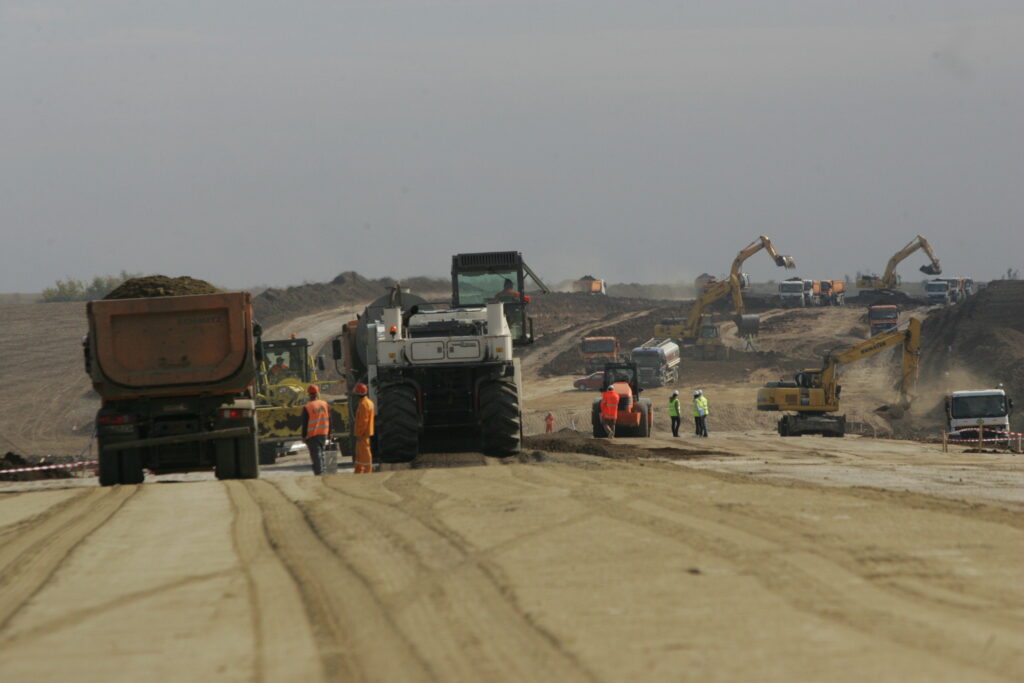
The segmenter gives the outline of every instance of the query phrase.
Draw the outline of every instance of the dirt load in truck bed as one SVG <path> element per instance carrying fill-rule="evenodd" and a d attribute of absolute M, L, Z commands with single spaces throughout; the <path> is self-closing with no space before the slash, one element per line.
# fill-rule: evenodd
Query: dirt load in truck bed
<path fill-rule="evenodd" d="M 170 277 L 162 275 L 155 275 L 138 278 L 134 278 L 127 280 L 108 294 L 104 299 L 119 299 L 176 296 L 217 293 L 222 291 L 207 282 L 186 276 L 176 277 Z"/>

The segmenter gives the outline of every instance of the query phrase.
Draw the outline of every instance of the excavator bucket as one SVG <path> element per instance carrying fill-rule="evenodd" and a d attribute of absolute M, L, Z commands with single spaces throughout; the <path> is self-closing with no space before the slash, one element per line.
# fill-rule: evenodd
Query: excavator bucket
<path fill-rule="evenodd" d="M 776 265 L 782 267 L 789 269 L 795 268 L 795 263 L 794 259 L 790 256 L 784 255 L 778 255 L 775 259 Z"/>
<path fill-rule="evenodd" d="M 920 271 L 926 274 L 932 275 L 936 275 L 941 273 L 941 268 L 934 264 L 927 264 L 920 267 Z"/>
<path fill-rule="evenodd" d="M 734 316 L 734 320 L 737 328 L 737 335 L 744 338 L 748 335 L 757 335 L 759 330 L 760 318 L 759 314 L 747 314 L 743 315 Z"/>

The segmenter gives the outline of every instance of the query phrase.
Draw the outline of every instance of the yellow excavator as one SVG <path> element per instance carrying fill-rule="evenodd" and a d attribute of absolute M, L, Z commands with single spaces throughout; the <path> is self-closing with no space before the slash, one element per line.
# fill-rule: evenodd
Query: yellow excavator
<path fill-rule="evenodd" d="M 905 329 L 882 333 L 838 353 L 825 355 L 822 369 L 806 370 L 797 374 L 793 382 L 770 382 L 758 390 L 757 405 L 758 411 L 792 411 L 778 421 L 779 436 L 800 436 L 804 434 L 820 434 L 826 437 L 842 437 L 845 433 L 846 415 L 834 415 L 839 409 L 840 386 L 838 375 L 839 366 L 862 360 L 899 344 L 903 345 L 902 370 L 899 384 L 900 398 L 896 404 L 881 407 L 875 412 L 894 418 L 900 418 L 909 406 L 911 398 L 909 391 L 918 374 L 919 366 L 921 321 L 911 317 Z"/>
<path fill-rule="evenodd" d="M 707 309 L 715 302 L 731 294 L 738 335 L 756 334 L 759 323 L 759 315 L 746 315 L 742 294 L 745 276 L 741 271 L 742 264 L 751 256 L 764 248 L 778 266 L 791 269 L 796 267 L 792 257 L 779 254 L 769 238 L 762 235 L 738 253 L 732 264 L 729 275 L 726 279 L 712 281 L 694 302 L 686 319 L 676 318 L 665 319 L 655 327 L 655 336 L 679 339 L 683 345 L 693 345 L 696 349 L 696 357 L 701 360 L 718 360 L 726 357 L 727 349 L 721 341 L 718 326 L 713 323 Z"/>
<path fill-rule="evenodd" d="M 882 276 L 870 275 L 863 275 L 857 278 L 857 287 L 863 289 L 886 290 L 894 290 L 900 288 L 900 278 L 895 271 L 898 264 L 919 249 L 924 250 L 931 262 L 920 267 L 920 271 L 929 275 L 936 275 L 942 272 L 940 263 L 926 239 L 918 234 L 913 240 L 891 257 Z"/>

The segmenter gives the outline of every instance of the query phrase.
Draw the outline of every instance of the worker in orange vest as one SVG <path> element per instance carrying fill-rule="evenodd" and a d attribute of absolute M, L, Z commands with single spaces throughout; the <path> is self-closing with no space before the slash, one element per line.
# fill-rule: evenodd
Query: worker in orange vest
<path fill-rule="evenodd" d="M 374 434 L 374 425 L 375 407 L 372 401 L 368 396 L 368 388 L 365 383 L 359 382 L 354 386 L 354 393 L 357 398 L 358 404 L 355 416 L 354 433 L 355 439 L 354 470 L 356 474 L 373 472 L 372 463 L 371 439 Z"/>
<path fill-rule="evenodd" d="M 613 386 L 609 385 L 604 393 L 603 391 L 600 407 L 601 409 L 601 421 L 609 438 L 614 438 L 619 404 L 620 398 L 618 393 L 614 390 Z"/>
<path fill-rule="evenodd" d="M 546 426 L 545 433 L 552 433 L 555 421 L 553 414 L 549 412 L 545 419 L 545 424 Z"/>
<path fill-rule="evenodd" d="M 314 475 L 320 476 L 323 471 L 323 454 L 331 432 L 331 420 L 329 407 L 326 401 L 320 399 L 318 385 L 310 385 L 307 390 L 308 394 L 308 399 L 302 414 L 302 440 L 306 444 L 311 461 Z"/>

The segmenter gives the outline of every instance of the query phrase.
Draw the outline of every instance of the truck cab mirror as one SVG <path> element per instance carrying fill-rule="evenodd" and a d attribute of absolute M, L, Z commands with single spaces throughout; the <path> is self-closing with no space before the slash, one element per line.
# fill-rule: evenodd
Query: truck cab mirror
<path fill-rule="evenodd" d="M 325 360 L 323 355 L 317 355 L 316 362 L 317 368 L 321 371 L 325 371 L 326 367 Z"/>
<path fill-rule="evenodd" d="M 342 342 L 340 338 L 336 338 L 332 340 L 332 356 L 335 361 L 340 361 L 343 357 L 342 346 Z"/>

